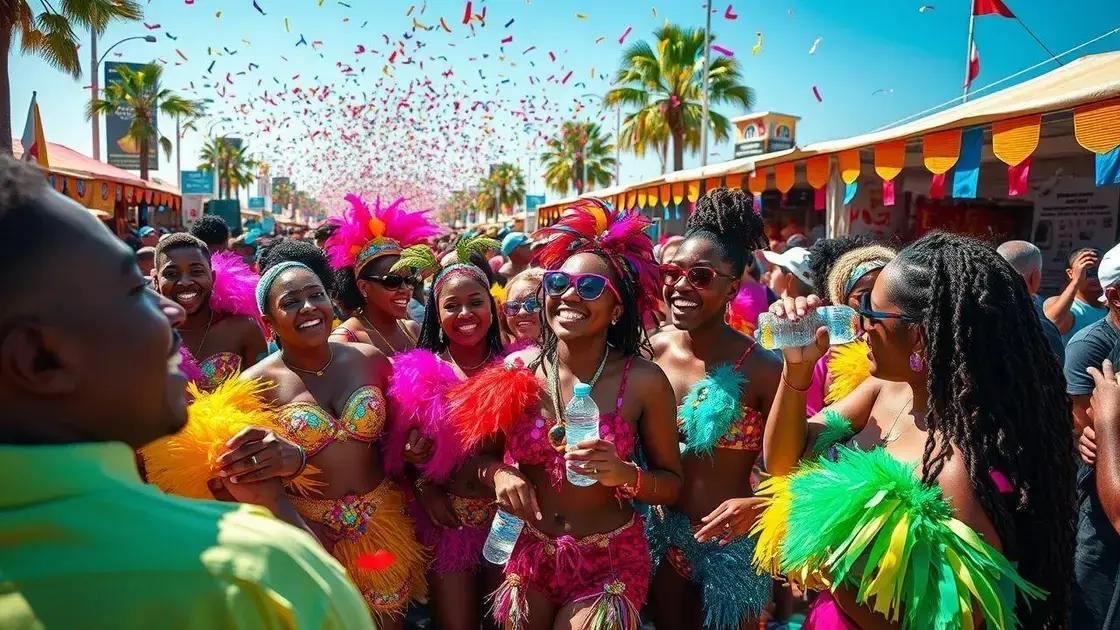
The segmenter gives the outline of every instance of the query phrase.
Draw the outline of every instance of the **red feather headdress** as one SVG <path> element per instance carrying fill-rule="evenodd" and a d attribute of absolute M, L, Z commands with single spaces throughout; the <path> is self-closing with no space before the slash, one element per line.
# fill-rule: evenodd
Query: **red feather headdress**
<path fill-rule="evenodd" d="M 360 274 L 362 268 L 371 261 L 383 255 L 400 254 L 403 248 L 426 242 L 428 238 L 439 235 L 443 230 L 427 216 L 428 210 L 412 212 L 407 209 L 403 198 L 399 198 L 387 206 L 382 206 L 378 198 L 370 208 L 358 195 L 351 193 L 344 198 L 351 206 L 342 216 L 329 217 L 328 222 L 338 227 L 324 245 L 334 268 L 354 267 L 356 274 Z"/>
<path fill-rule="evenodd" d="M 648 218 L 635 211 L 618 211 L 605 201 L 595 198 L 585 198 L 577 201 L 563 210 L 564 214 L 555 224 L 538 230 L 533 236 L 534 240 L 546 240 L 535 256 L 535 263 L 547 269 L 557 269 L 568 258 L 578 253 L 592 251 L 605 254 L 619 278 L 633 286 L 633 292 L 638 298 L 639 311 L 643 318 L 655 309 L 660 290 L 658 267 L 653 256 L 653 243 L 645 231 L 652 223 Z"/>

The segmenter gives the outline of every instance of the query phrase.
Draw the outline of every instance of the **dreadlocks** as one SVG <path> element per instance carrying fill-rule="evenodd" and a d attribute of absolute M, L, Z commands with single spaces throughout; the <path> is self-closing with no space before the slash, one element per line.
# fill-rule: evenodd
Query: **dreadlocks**
<path fill-rule="evenodd" d="M 1065 628 L 1073 573 L 1075 500 L 1071 408 L 1061 371 L 1048 346 L 1021 278 L 993 249 L 971 238 L 934 232 L 904 249 L 891 265 L 898 268 L 900 280 L 890 291 L 903 313 L 922 321 L 929 389 L 929 430 L 922 462 L 922 481 L 933 484 L 955 446 L 960 450 L 976 497 L 996 528 L 1008 557 L 1016 560 L 1023 578 L 1049 591 L 1049 598 L 1028 608 L 1022 601 L 1015 612 L 1024 628 Z M 1005 473 L 1016 490 L 1002 495 L 991 478 L 992 469 Z"/>
<path fill-rule="evenodd" d="M 736 276 L 741 276 L 749 263 L 754 250 L 765 246 L 762 217 L 753 210 L 752 197 L 741 189 L 730 189 L 721 187 L 708 192 L 697 202 L 696 209 L 687 222 L 686 238 L 705 238 L 719 247 L 724 257 L 729 261 Z"/>

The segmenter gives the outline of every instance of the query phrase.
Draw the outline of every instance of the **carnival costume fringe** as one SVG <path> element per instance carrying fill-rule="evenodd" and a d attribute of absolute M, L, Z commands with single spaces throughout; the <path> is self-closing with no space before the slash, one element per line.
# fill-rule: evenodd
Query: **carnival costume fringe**
<path fill-rule="evenodd" d="M 844 398 L 870 376 L 870 360 L 868 356 L 869 349 L 865 341 L 858 340 L 848 343 L 831 347 L 827 365 L 830 381 L 824 398 L 825 404 L 832 404 Z"/>
<path fill-rule="evenodd" d="M 508 361 L 494 365 L 473 376 L 454 388 L 449 395 L 448 422 L 457 430 L 466 450 L 470 450 L 487 438 L 509 427 L 519 417 L 540 403 L 541 388 L 534 373 L 519 360 Z"/>
<path fill-rule="evenodd" d="M 213 495 L 206 483 L 216 475 L 218 457 L 226 451 L 225 443 L 243 429 L 253 426 L 268 427 L 272 425 L 272 409 L 264 402 L 261 394 L 269 387 L 256 380 L 244 380 L 234 376 L 210 393 L 204 392 L 193 383 L 188 386 L 188 392 L 194 401 L 188 408 L 188 421 L 185 427 L 177 433 L 160 439 L 140 449 L 148 481 L 169 494 L 200 499 L 214 499 Z M 315 480 L 314 475 L 319 471 L 308 465 L 303 474 L 289 484 L 305 493 L 313 492 L 322 483 Z"/>
<path fill-rule="evenodd" d="M 1039 599 L 1046 593 L 1020 577 L 1011 563 L 973 530 L 952 516 L 953 511 L 938 486 L 923 484 L 914 474 L 913 466 L 899 462 L 879 447 L 865 453 L 838 445 L 836 462 L 826 459 L 804 465 L 784 482 L 769 481 L 758 493 L 774 501 L 751 531 L 769 542 L 756 550 L 756 565 L 771 571 L 776 561 L 782 573 L 793 576 L 820 573 L 827 576 L 829 590 L 852 589 L 857 600 L 905 628 L 972 629 L 974 610 L 980 610 L 987 628 L 998 630 L 1015 628 L 1016 589 L 1024 597 Z M 783 538 L 779 558 L 773 556 L 773 538 Z M 771 515 L 772 507 L 788 500 L 788 508 Z"/>
<path fill-rule="evenodd" d="M 410 429 L 416 429 L 433 441 L 433 454 L 429 461 L 418 466 L 426 478 L 441 484 L 446 483 L 465 457 L 461 439 L 447 419 L 447 393 L 461 381 L 452 366 L 427 350 L 418 349 L 396 355 L 393 362 L 393 373 L 387 393 L 395 411 L 390 415 L 389 430 L 383 444 L 387 472 L 396 477 L 403 475 L 405 468 L 403 451 Z"/>
<path fill-rule="evenodd" d="M 696 452 L 711 455 L 717 443 L 728 431 L 734 422 L 741 417 L 740 401 L 742 389 L 747 378 L 731 364 L 722 364 L 712 369 L 706 376 L 691 387 L 678 410 L 682 431 L 687 438 L 684 452 Z"/>

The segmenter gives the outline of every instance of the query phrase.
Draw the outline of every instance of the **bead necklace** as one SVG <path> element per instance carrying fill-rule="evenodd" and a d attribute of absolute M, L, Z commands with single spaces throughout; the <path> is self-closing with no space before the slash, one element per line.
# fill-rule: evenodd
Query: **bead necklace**
<path fill-rule="evenodd" d="M 548 439 L 552 447 L 558 451 L 563 451 L 566 447 L 566 425 L 561 404 L 561 399 L 559 377 L 559 362 L 558 357 L 554 355 L 551 367 L 547 374 L 551 396 L 554 408 L 555 423 L 548 433 Z M 593 389 L 595 385 L 601 376 L 610 353 L 608 346 L 605 350 L 602 360 L 588 385 Z M 542 362 L 542 367 L 546 364 Z"/>

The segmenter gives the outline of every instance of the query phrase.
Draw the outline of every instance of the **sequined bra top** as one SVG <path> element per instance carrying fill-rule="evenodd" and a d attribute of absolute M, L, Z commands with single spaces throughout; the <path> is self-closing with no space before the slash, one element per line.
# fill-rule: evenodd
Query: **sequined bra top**
<path fill-rule="evenodd" d="M 685 440 L 685 453 L 703 453 L 710 454 L 717 448 L 751 451 L 761 451 L 765 417 L 758 411 L 740 401 L 749 381 L 741 372 L 741 365 L 757 346 L 752 340 L 746 351 L 732 364 L 721 364 L 700 380 L 693 384 L 678 410 L 678 426 Z"/>
<path fill-rule="evenodd" d="M 197 384 L 203 391 L 212 391 L 228 379 L 239 372 L 241 367 L 241 356 L 235 353 L 227 352 L 218 352 L 198 363 L 203 377 Z"/>
<path fill-rule="evenodd" d="M 561 486 L 564 475 L 564 455 L 551 445 L 548 438 L 549 431 L 556 424 L 556 420 L 543 418 L 539 413 L 521 415 L 505 433 L 505 463 L 545 467 L 554 486 Z M 631 426 L 623 417 L 621 412 L 630 369 L 634 357 L 629 357 L 625 364 L 614 411 L 600 415 L 600 437 L 615 444 L 619 457 L 625 460 L 633 458 L 636 444 L 636 437 Z"/>
<path fill-rule="evenodd" d="M 352 440 L 371 442 L 379 438 L 385 425 L 386 411 L 385 399 L 380 389 L 374 386 L 365 386 L 353 391 L 339 419 L 334 417 L 317 404 L 309 402 L 294 402 L 281 406 L 277 412 L 277 423 L 284 437 L 302 446 L 310 457 L 331 443 Z"/>

